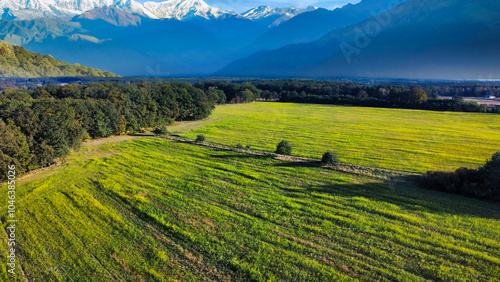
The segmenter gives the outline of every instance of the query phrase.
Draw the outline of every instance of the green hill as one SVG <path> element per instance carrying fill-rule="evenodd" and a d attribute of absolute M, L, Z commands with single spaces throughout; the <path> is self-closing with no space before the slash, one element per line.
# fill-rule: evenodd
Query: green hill
<path fill-rule="evenodd" d="M 116 75 L 110 72 L 90 68 L 78 64 L 72 65 L 56 59 L 49 55 L 44 55 L 27 51 L 25 48 L 11 45 L 4 41 L 0 41 L 0 77 L 48 77 L 71 76 L 84 76 L 107 77 L 116 77 Z"/>

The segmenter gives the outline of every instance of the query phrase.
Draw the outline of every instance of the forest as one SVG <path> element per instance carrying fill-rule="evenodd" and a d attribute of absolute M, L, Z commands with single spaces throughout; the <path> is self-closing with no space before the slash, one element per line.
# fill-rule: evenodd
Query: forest
<path fill-rule="evenodd" d="M 0 95 L 0 175 L 4 176 L 8 165 L 15 164 L 20 173 L 51 165 L 59 158 L 63 158 L 73 149 L 77 150 L 83 141 L 92 139 L 109 137 L 109 136 L 135 133 L 144 128 L 161 127 L 170 124 L 175 120 L 193 120 L 207 118 L 214 108 L 215 103 L 225 102 L 224 92 L 211 89 L 204 91 L 184 83 L 144 83 L 125 85 L 114 83 L 101 83 L 84 86 L 76 85 L 39 87 L 34 90 L 10 89 L 3 91 Z"/>
<path fill-rule="evenodd" d="M 500 85 L 493 83 L 461 83 L 417 83 L 411 84 L 403 83 L 370 84 L 318 81 L 282 80 L 276 81 L 255 81 L 251 83 L 262 91 L 262 98 L 270 100 L 277 99 L 281 102 L 348 105 L 359 106 L 414 109 L 441 111 L 500 113 L 500 108 L 492 108 L 472 102 L 464 101 L 462 97 L 479 97 L 490 95 L 500 97 Z M 452 99 L 439 99 L 440 96 L 454 97 Z"/>

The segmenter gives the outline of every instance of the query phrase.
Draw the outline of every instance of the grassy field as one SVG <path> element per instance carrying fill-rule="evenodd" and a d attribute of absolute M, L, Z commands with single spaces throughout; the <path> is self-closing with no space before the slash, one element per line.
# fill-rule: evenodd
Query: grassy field
<path fill-rule="evenodd" d="M 417 189 L 407 185 L 393 183 L 265 158 L 217 150 L 150 137 L 141 137 L 130 140 L 113 139 L 84 145 L 80 151 L 69 156 L 66 163 L 22 180 L 18 185 L 18 260 L 23 272 L 18 271 L 17 280 L 42 281 L 169 281 L 232 280 L 261 281 L 265 280 L 308 281 L 381 280 L 419 281 L 423 278 L 440 281 L 493 281 L 500 277 L 500 212 L 499 206 L 465 198 Z M 265 115 L 281 117 L 276 129 L 290 127 L 290 105 L 277 106 L 257 103 L 246 111 L 240 106 L 219 108 L 215 119 L 231 128 L 229 123 L 220 119 L 222 111 L 242 112 L 240 117 L 247 125 L 263 116 L 257 109 L 274 109 Z M 330 111 L 332 119 L 340 120 L 345 108 L 325 107 L 321 111 Z M 335 140 L 349 137 L 339 133 L 341 125 L 323 134 Z M 3 227 L 6 228 L 6 192 L 0 195 Z M 302 124 L 295 129 L 295 140 L 302 140 L 305 123 L 296 116 L 295 121 Z M 6 264 L 1 263 L 0 280 L 11 281 L 6 272 Z M 6 234 L 1 234 L 2 256 L 6 259 Z M 258 132 L 259 125 L 252 125 L 256 130 L 254 139 L 267 139 Z M 376 131 L 366 126 L 372 136 Z"/>
<path fill-rule="evenodd" d="M 193 139 L 198 134 L 205 134 L 208 141 L 232 145 L 240 143 L 261 150 L 274 151 L 278 142 L 285 138 L 294 145 L 293 155 L 320 158 L 327 149 L 336 152 L 341 160 L 346 163 L 406 171 L 424 172 L 428 170 L 454 170 L 462 166 L 473 168 L 485 163 L 496 151 L 500 151 L 500 115 L 444 112 L 320 105 L 276 103 L 255 103 L 242 105 L 219 106 L 209 120 L 183 123 L 170 127 L 170 131 Z"/>

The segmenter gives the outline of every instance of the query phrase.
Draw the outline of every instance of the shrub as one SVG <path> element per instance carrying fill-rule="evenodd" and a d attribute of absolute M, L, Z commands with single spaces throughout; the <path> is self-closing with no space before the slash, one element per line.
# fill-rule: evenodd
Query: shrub
<path fill-rule="evenodd" d="M 251 149 L 251 145 L 246 145 L 246 149 Z"/>
<path fill-rule="evenodd" d="M 497 153 L 493 154 L 492 159 L 487 163 L 500 162 L 500 152 L 495 152 Z"/>
<path fill-rule="evenodd" d="M 164 125 L 163 127 L 159 127 L 154 129 L 152 132 L 156 135 L 167 135 L 169 133 L 167 128 Z"/>
<path fill-rule="evenodd" d="M 322 159 L 322 163 L 326 165 L 334 165 L 340 162 L 338 158 L 334 153 L 330 152 L 325 152 L 323 155 Z"/>
<path fill-rule="evenodd" d="M 205 135 L 201 134 L 199 135 L 197 135 L 196 142 L 202 142 L 206 140 L 206 139 Z"/>
<path fill-rule="evenodd" d="M 244 148 L 242 144 L 238 144 L 237 143 L 236 148 L 241 149 L 243 149 Z"/>
<path fill-rule="evenodd" d="M 292 147 L 287 141 L 283 140 L 277 146 L 276 152 L 274 153 L 285 155 L 291 155 L 292 149 Z"/>
<path fill-rule="evenodd" d="M 454 172 L 448 172 L 430 171 L 420 177 L 420 182 L 422 186 L 429 189 L 441 191 L 458 194 L 483 200 L 500 201 L 500 153 L 496 152 L 486 164 L 478 169 L 459 168 Z"/>

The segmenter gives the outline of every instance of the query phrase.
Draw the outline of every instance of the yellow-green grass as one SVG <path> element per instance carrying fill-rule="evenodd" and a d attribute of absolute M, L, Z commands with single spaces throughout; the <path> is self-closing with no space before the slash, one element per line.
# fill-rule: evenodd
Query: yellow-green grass
<path fill-rule="evenodd" d="M 269 151 L 274 151 L 278 142 L 284 139 L 292 143 L 294 149 L 292 154 L 307 157 L 320 158 L 325 151 L 334 151 L 344 163 L 391 169 L 421 172 L 429 170 L 454 170 L 462 166 L 476 168 L 492 156 L 496 151 L 500 151 L 500 115 L 468 113 L 440 112 L 414 110 L 371 108 L 322 105 L 279 103 L 261 103 L 217 107 L 210 119 L 191 123 L 182 123 L 169 128 L 171 132 L 176 132 L 185 137 L 194 138 L 199 134 L 204 134 L 209 141 L 231 145 L 241 144 L 250 145 L 254 148 Z"/>
<path fill-rule="evenodd" d="M 84 145 L 80 151 L 69 156 L 64 164 L 19 181 L 17 191 L 17 250 L 18 266 L 16 280 L 43 281 L 191 281 L 211 280 L 258 281 L 314 281 L 383 280 L 420 281 L 426 279 L 449 281 L 493 281 L 500 276 L 500 211 L 499 206 L 457 196 L 421 190 L 404 184 L 388 184 L 378 180 L 297 164 L 174 142 L 154 137 L 141 137 L 132 140 L 110 143 L 104 142 Z M 2 185 L 1 210 L 4 231 L 6 226 L 6 187 Z M 1 263 L 0 280 L 14 281 L 6 272 L 6 263 Z M 6 259 L 6 236 L 3 232 L 1 239 L 2 258 Z"/>

